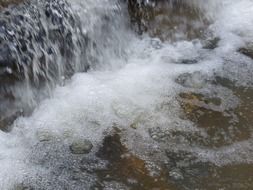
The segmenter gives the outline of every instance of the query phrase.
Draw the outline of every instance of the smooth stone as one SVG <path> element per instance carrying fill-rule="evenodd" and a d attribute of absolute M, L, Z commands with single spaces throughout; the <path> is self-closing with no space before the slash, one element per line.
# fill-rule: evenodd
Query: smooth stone
<path fill-rule="evenodd" d="M 41 131 L 37 133 L 38 138 L 40 142 L 42 142 L 49 141 L 53 139 L 53 136 L 47 131 Z"/>
<path fill-rule="evenodd" d="M 93 147 L 92 143 L 88 140 L 87 139 L 83 140 L 76 140 L 71 144 L 69 148 L 70 148 L 70 151 L 74 154 L 88 154 L 91 150 Z"/>

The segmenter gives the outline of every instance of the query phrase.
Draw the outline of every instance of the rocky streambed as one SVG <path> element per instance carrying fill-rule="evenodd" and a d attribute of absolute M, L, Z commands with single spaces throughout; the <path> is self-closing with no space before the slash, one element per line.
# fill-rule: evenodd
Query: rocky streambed
<path fill-rule="evenodd" d="M 58 0 L 37 1 L 33 0 L 2 9 L 0 16 L 0 97 L 0 125 L 5 132 L 0 132 L 0 189 L 22 190 L 79 189 L 129 189 L 138 190 L 223 189 L 250 189 L 253 185 L 253 153 L 252 149 L 253 83 L 252 37 L 253 30 L 252 19 L 253 5 L 250 0 L 236 2 L 229 0 L 220 1 L 182 0 L 155 1 L 79 0 L 66 1 Z"/>

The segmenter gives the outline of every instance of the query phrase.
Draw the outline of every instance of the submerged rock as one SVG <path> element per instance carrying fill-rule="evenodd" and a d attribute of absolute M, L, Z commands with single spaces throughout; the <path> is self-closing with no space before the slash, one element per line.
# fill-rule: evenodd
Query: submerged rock
<path fill-rule="evenodd" d="M 86 139 L 82 140 L 80 138 L 79 140 L 75 140 L 70 146 L 70 148 L 69 146 L 71 152 L 74 154 L 88 154 L 91 150 L 93 147 L 92 143 L 88 140 Z"/>
<path fill-rule="evenodd" d="M 247 140 L 251 138 L 252 122 L 252 103 L 251 99 L 252 95 L 252 89 L 241 87 L 236 87 L 234 83 L 230 81 L 225 79 L 217 78 L 215 83 L 219 83 L 213 86 L 208 85 L 208 92 L 207 88 L 199 89 L 199 93 L 194 92 L 190 92 L 180 93 L 178 98 L 182 109 L 182 118 L 192 121 L 197 127 L 205 132 L 206 136 L 196 138 L 196 136 L 191 136 L 192 139 L 197 142 L 203 146 L 214 147 L 220 147 L 230 145 L 234 143 Z M 208 81 L 211 82 L 215 81 Z"/>
<path fill-rule="evenodd" d="M 175 189 L 174 185 L 168 181 L 166 179 L 165 171 L 161 171 L 161 173 L 156 176 L 152 176 L 149 170 L 145 161 L 130 152 L 129 151 L 126 146 L 122 144 L 120 134 L 113 134 L 104 138 L 103 143 L 101 147 L 96 154 L 100 158 L 108 161 L 108 168 L 101 170 L 97 170 L 96 172 L 99 179 L 103 184 L 108 181 L 111 183 L 115 181 L 122 183 L 130 189 L 165 189 L 163 190 L 170 189 Z"/>
<path fill-rule="evenodd" d="M 191 73 L 185 73 L 180 75 L 176 80 L 177 83 L 185 87 L 190 88 L 201 88 L 205 86 L 207 81 L 207 77 L 202 73 L 198 71 Z"/>

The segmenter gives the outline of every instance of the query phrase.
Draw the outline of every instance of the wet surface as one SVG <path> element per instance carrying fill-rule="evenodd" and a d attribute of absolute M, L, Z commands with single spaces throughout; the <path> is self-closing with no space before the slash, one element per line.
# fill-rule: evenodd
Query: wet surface
<path fill-rule="evenodd" d="M 199 10 L 195 8 L 190 6 L 191 5 L 184 1 L 156 1 L 153 5 L 152 3 L 148 4 L 136 5 L 136 3 L 130 3 L 129 8 L 130 15 L 134 23 L 137 23 L 138 27 L 138 31 L 145 32 L 149 33 L 152 37 L 157 37 L 164 41 L 169 40 L 167 41 L 186 40 L 186 39 L 190 40 L 198 38 L 203 38 L 205 35 L 205 30 L 209 24 L 209 21 L 203 17 L 203 14 Z"/>
<path fill-rule="evenodd" d="M 102 146 L 96 155 L 100 158 L 109 162 L 104 170 L 94 170 L 99 179 L 93 187 L 95 189 L 106 189 L 107 183 L 112 184 L 116 182 L 120 184 L 121 189 L 131 189 L 135 190 L 139 189 L 148 190 L 170 190 L 203 189 L 207 190 L 220 189 L 230 189 L 235 190 L 237 189 L 250 190 L 253 184 L 253 175 L 252 177 L 253 168 L 253 164 L 230 164 L 223 166 L 218 166 L 212 163 L 199 160 L 197 156 L 187 151 L 177 150 L 175 151 L 168 149 L 166 153 L 167 157 L 166 162 L 160 162 L 159 170 L 153 175 L 148 162 L 141 159 L 128 151 L 126 147 L 121 142 L 119 133 L 105 137 Z M 160 161 L 156 161 L 157 164 Z"/>
<path fill-rule="evenodd" d="M 122 58 L 125 65 L 114 70 L 83 73 L 79 73 L 57 89 L 52 98 L 44 101 L 29 117 L 20 117 L 15 123 L 13 132 L 1 134 L 0 155 L 1 167 L 0 178 L 0 187 L 8 187 L 12 190 L 81 190 L 85 189 L 100 190 L 118 189 L 141 190 L 251 190 L 253 186 L 252 134 L 253 126 L 253 88 L 249 85 L 215 73 L 216 65 L 225 63 L 242 67 L 241 63 L 249 63 L 252 57 L 250 48 L 231 48 L 234 44 L 226 44 L 223 39 L 214 34 L 203 40 L 211 23 L 199 9 L 184 1 L 173 1 L 160 1 L 154 6 L 145 6 L 136 13 L 130 13 L 137 23 L 139 32 L 144 35 L 133 38 L 134 44 L 127 58 L 118 57 L 112 58 L 117 48 L 107 52 L 106 50 L 119 43 L 122 39 L 112 44 L 102 43 L 100 50 L 96 49 L 100 41 L 111 41 L 118 33 L 118 23 L 104 22 L 116 19 L 119 15 L 106 15 L 105 11 L 111 14 L 119 4 L 111 7 L 106 0 L 103 5 L 108 5 L 108 9 L 99 9 L 97 5 L 103 1 L 86 1 L 81 9 L 91 13 L 86 15 L 91 25 L 101 24 L 103 26 L 89 30 L 92 38 L 96 43 L 91 51 L 100 60 L 118 63 Z M 97 34 L 106 25 L 113 25 L 109 37 L 106 32 Z M 0 120 L 0 128 L 9 126 L 8 122 Z M 238 69 L 238 79 L 242 78 L 244 71 Z M 145 35 L 161 39 L 145 39 Z M 92 20 L 101 11 L 102 17 Z M 227 69 L 219 68 L 222 72 L 227 73 Z M 76 7 L 83 5 L 77 0 Z M 252 81 L 250 77 L 246 78 L 247 83 Z M 89 4 L 91 9 L 85 9 Z"/>
<path fill-rule="evenodd" d="M 183 92 L 178 95 L 178 100 L 180 104 L 182 112 L 181 116 L 183 120 L 189 120 L 200 130 L 192 131 L 185 131 L 179 128 L 165 131 L 159 128 L 151 130 L 150 134 L 154 140 L 160 143 L 165 143 L 167 147 L 170 143 L 183 144 L 189 145 L 189 150 L 186 148 L 166 148 L 167 158 L 164 169 L 167 171 L 167 179 L 176 185 L 176 189 L 203 189 L 207 190 L 218 189 L 237 189 L 250 190 L 253 185 L 253 163 L 238 163 L 234 162 L 223 165 L 217 165 L 210 161 L 202 161 L 197 154 L 192 152 L 191 148 L 201 148 L 209 150 L 217 150 L 225 149 L 238 143 L 243 142 L 251 141 L 253 129 L 253 91 L 252 87 L 247 87 L 238 85 L 229 79 L 218 76 L 210 79 L 204 79 L 197 85 L 192 78 L 196 77 L 196 73 L 193 74 L 185 74 L 179 77 L 176 81 L 188 89 L 187 92 Z"/>
<path fill-rule="evenodd" d="M 191 102 L 192 103 L 186 102 L 188 103 L 182 105 L 187 118 L 197 124 L 197 126 L 203 128 L 207 133 L 211 142 L 209 142 L 210 146 L 214 146 L 217 147 L 227 145 L 235 142 L 249 139 L 251 136 L 251 123 L 247 122 L 248 119 L 245 120 L 245 116 L 242 112 L 238 113 L 231 111 L 225 110 L 227 111 L 220 110 L 215 105 L 211 105 L 208 103 L 208 99 L 202 99 L 201 94 L 196 94 L 182 94 L 180 95 L 183 99 Z M 214 99 L 213 99 L 213 101 L 219 101 Z M 207 141 L 207 139 L 204 140 Z"/>
<path fill-rule="evenodd" d="M 237 51 L 240 53 L 241 53 L 250 58 L 253 59 L 253 45 L 251 45 L 253 44 L 249 45 L 246 47 L 241 48 Z"/>
<path fill-rule="evenodd" d="M 0 9 L 6 7 L 10 5 L 13 5 L 18 4 L 24 2 L 24 0 L 0 0 Z"/>
<path fill-rule="evenodd" d="M 147 165 L 145 161 L 130 153 L 124 145 L 122 145 L 119 134 L 113 134 L 115 135 L 105 137 L 103 144 L 99 151 L 98 150 L 97 156 L 108 161 L 109 161 L 108 168 L 100 171 L 96 171 L 100 182 L 102 183 L 106 181 L 108 182 L 112 181 L 116 181 L 120 182 L 124 184 L 131 189 L 136 190 L 140 189 L 147 190 L 151 189 L 170 190 L 175 189 L 175 185 L 169 182 L 166 177 L 166 171 L 161 171 L 161 173 L 156 176 L 152 176 L 150 171 L 148 169 Z M 99 187 L 102 188 L 102 186 Z"/>
<path fill-rule="evenodd" d="M 179 95 L 179 99 L 184 117 L 194 123 L 197 127 L 202 129 L 207 135 L 192 134 L 185 137 L 194 145 L 202 146 L 212 148 L 226 147 L 228 145 L 246 141 L 252 139 L 253 107 L 253 88 L 238 86 L 230 80 L 221 77 L 217 77 L 213 82 L 214 88 L 222 87 L 230 90 L 234 99 L 235 105 L 226 108 L 222 103 L 224 99 L 223 95 L 214 90 L 208 93 L 186 92 Z M 253 184 L 252 176 L 253 168 L 253 164 L 241 164 L 233 163 L 220 167 L 207 163 L 203 165 L 203 162 L 198 169 L 202 169 L 208 175 L 201 174 L 201 179 L 197 179 L 197 177 L 190 177 L 190 180 L 197 180 L 196 185 L 192 184 L 194 188 L 213 189 L 251 189 Z M 186 160 L 187 156 L 185 152 L 181 158 L 182 160 Z M 174 158 L 179 162 L 180 158 L 176 158 L 181 154 L 175 154 Z M 189 170 L 196 170 L 194 166 L 189 165 Z M 193 154 L 190 158 L 194 158 Z"/>

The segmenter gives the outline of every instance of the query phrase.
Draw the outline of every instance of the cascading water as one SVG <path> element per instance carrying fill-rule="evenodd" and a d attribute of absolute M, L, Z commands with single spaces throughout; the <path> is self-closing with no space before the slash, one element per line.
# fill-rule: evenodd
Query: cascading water
<path fill-rule="evenodd" d="M 129 18 L 127 2 L 114 0 L 72 0 L 67 2 L 59 0 L 33 1 L 10 8 L 0 14 L 1 33 L 0 40 L 0 68 L 1 116 L 9 115 L 6 110 L 36 107 L 29 116 L 19 116 L 12 125 L 10 133 L 0 132 L 0 189 L 6 190 L 31 189 L 74 189 L 193 189 L 248 189 L 252 188 L 251 173 L 253 168 L 252 109 L 252 78 L 253 68 L 250 54 L 253 37 L 253 2 L 249 0 L 233 1 L 234 0 L 212 1 L 194 0 L 190 3 L 182 0 L 174 1 L 139 1 L 138 11 L 143 11 Z M 143 30 L 141 35 L 137 35 L 132 29 Z M 131 28 L 136 23 L 138 28 Z"/>
<path fill-rule="evenodd" d="M 1 116 L 0 120 L 6 120 L 14 118 L 20 115 L 29 113 L 37 104 L 42 99 L 48 96 L 55 85 L 60 84 L 77 72 L 87 71 L 89 69 L 95 69 L 99 63 L 104 63 L 100 65 L 108 65 L 104 62 L 109 59 L 104 56 L 120 55 L 123 54 L 122 40 L 116 35 L 123 34 L 118 31 L 115 33 L 115 28 L 109 26 L 113 25 L 121 28 L 119 19 L 112 18 L 117 14 L 121 14 L 118 6 L 115 2 L 115 7 L 108 7 L 105 13 L 97 7 L 90 7 L 79 5 L 76 11 L 80 12 L 80 15 L 75 14 L 66 1 L 44 1 L 40 2 L 35 0 L 23 5 L 8 9 L 1 15 L 2 34 L 1 38 L 1 78 L 0 99 L 3 103 L 0 109 Z M 90 15 L 93 10 L 98 16 Z M 114 48 L 106 49 L 109 45 Z M 99 31 L 94 34 L 93 30 Z M 106 9 L 102 6 L 100 9 Z M 87 12 L 83 11 L 87 9 Z M 88 30 L 92 28 L 92 31 Z"/>
<path fill-rule="evenodd" d="M 2 119 L 18 113 L 27 112 L 25 109 L 34 107 L 39 99 L 46 95 L 52 87 L 57 83 L 61 83 L 65 77 L 69 76 L 78 71 L 87 70 L 89 63 L 85 60 L 86 56 L 85 49 L 88 43 L 87 37 L 80 28 L 81 26 L 79 18 L 75 15 L 69 7 L 67 2 L 57 1 L 33 1 L 5 10 L 1 15 L 1 56 L 0 60 L 1 70 L 1 90 L 0 88 L 1 96 L 0 98 L 2 103 L 0 111 Z M 77 61 L 82 59 L 83 62 Z M 10 113 L 6 113 L 7 109 Z"/>

